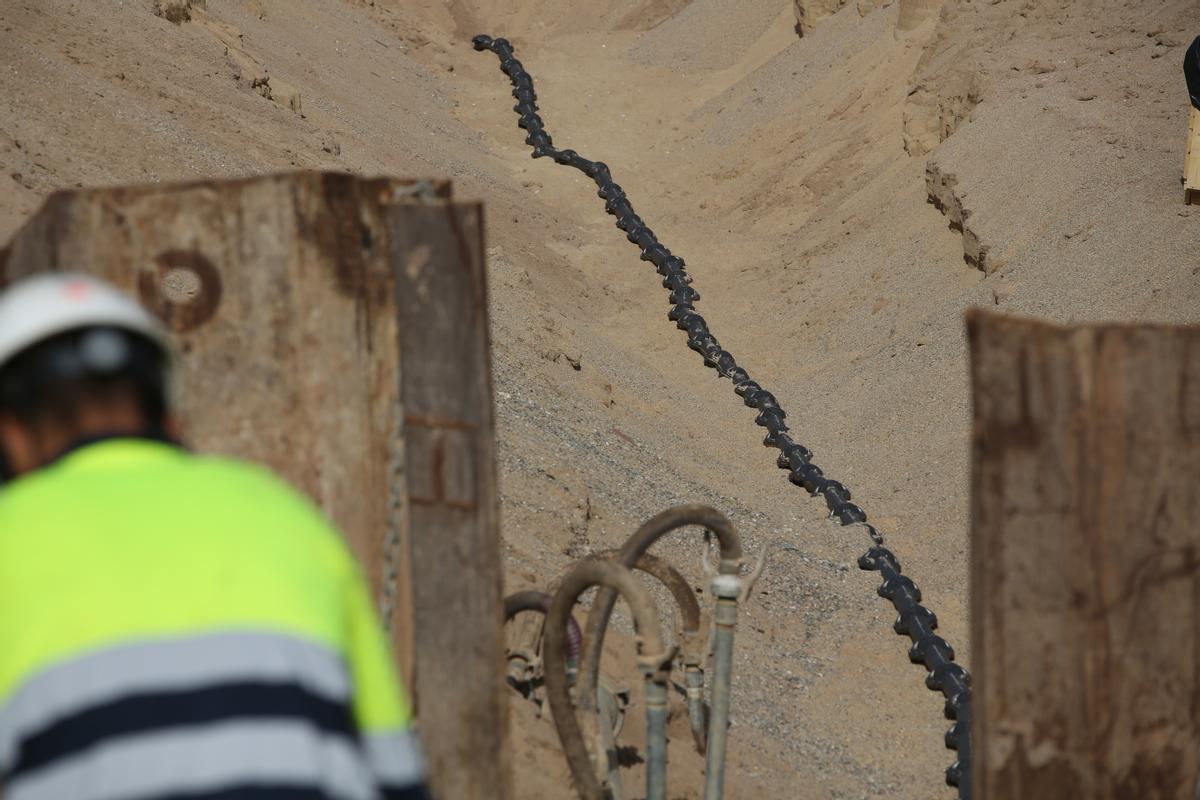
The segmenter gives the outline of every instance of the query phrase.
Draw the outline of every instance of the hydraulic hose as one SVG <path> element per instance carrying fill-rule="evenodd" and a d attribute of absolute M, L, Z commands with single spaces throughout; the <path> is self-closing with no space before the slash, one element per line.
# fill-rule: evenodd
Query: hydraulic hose
<path fill-rule="evenodd" d="M 706 744 L 707 711 L 703 699 L 705 647 L 707 643 L 701 631 L 701 613 L 699 604 L 686 578 L 668 562 L 650 553 L 643 553 L 634 568 L 656 578 L 666 587 L 675 600 L 680 613 L 681 625 L 677 635 L 685 674 L 685 685 L 690 726 L 697 751 L 703 754 Z M 609 550 L 596 553 L 596 557 L 606 559 L 620 558 L 620 550 Z"/>
<path fill-rule="evenodd" d="M 678 637 L 683 663 L 701 664 L 704 656 L 702 644 L 698 644 L 701 627 L 701 612 L 699 604 L 686 578 L 673 566 L 665 560 L 651 553 L 643 553 L 632 567 L 655 578 L 665 586 L 675 601 L 680 613 L 681 623 Z M 594 557 L 607 560 L 620 560 L 621 550 L 613 549 L 595 553 Z"/>
<path fill-rule="evenodd" d="M 675 530 L 689 526 L 700 526 L 716 534 L 720 551 L 719 575 L 737 575 L 743 556 L 740 539 L 727 517 L 711 507 L 698 504 L 687 504 L 668 509 L 647 520 L 626 542 L 619 551 L 618 562 L 627 567 L 634 565 L 659 538 Z M 604 637 L 617 595 L 610 590 L 602 589 L 598 594 L 586 622 L 579 680 L 580 707 L 591 714 L 595 712 L 595 696 Z"/>
<path fill-rule="evenodd" d="M 529 699 L 533 699 L 536 686 L 537 671 L 541 663 L 541 655 L 543 648 L 545 615 L 548 611 L 551 599 L 551 594 L 534 590 L 527 590 L 512 594 L 504 598 L 504 616 L 506 624 L 523 612 L 537 612 L 542 616 L 535 623 L 531 620 L 517 627 L 516 642 L 507 652 L 507 682 Z M 566 639 L 568 680 L 574 686 L 578 672 L 582 638 L 581 630 L 573 615 L 569 619 Z"/>
<path fill-rule="evenodd" d="M 665 735 L 667 684 L 672 653 L 665 645 L 651 596 L 628 568 L 614 561 L 590 558 L 582 561 L 564 577 L 552 600 L 546 620 L 544 656 L 547 697 L 559 736 L 578 792 L 583 800 L 604 800 L 604 790 L 599 780 L 569 695 L 565 659 L 567 621 L 579 597 L 591 586 L 601 586 L 604 590 L 623 597 L 630 607 L 638 637 L 638 665 L 645 678 L 647 716 L 647 800 L 666 800 L 666 764 Z M 596 711 L 594 701 L 586 715 L 594 724 Z M 595 686 L 583 695 L 595 700 Z"/>
<path fill-rule="evenodd" d="M 504 598 L 504 618 L 507 623 L 520 613 L 531 611 L 539 612 L 543 615 L 547 614 L 553 597 L 549 594 L 535 590 L 526 590 L 511 594 Z M 582 643 L 582 632 L 576 620 L 572 614 L 567 623 L 566 650 L 568 659 L 578 660 L 580 656 Z"/>

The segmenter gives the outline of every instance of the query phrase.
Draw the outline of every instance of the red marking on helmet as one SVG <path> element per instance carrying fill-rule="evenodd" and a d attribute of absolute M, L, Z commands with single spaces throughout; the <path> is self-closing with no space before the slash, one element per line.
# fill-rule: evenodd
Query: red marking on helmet
<path fill-rule="evenodd" d="M 91 291 L 91 287 L 88 282 L 79 280 L 69 282 L 64 285 L 63 290 L 64 295 L 69 299 L 75 301 L 85 300 Z"/>

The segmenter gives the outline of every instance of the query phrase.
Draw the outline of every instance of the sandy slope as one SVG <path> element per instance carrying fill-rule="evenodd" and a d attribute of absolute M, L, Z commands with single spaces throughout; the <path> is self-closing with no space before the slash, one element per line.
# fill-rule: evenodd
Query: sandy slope
<path fill-rule="evenodd" d="M 786 404 L 795 433 L 880 525 L 942 621 L 943 632 L 965 656 L 967 389 L 961 313 L 980 303 L 1059 319 L 1195 319 L 1200 219 L 1178 203 L 1186 99 L 1178 65 L 1200 8 L 1195 1 L 1052 0 L 835 2 L 809 14 L 802 39 L 788 0 L 600 0 L 567 4 L 545 0 L 345 0 L 213 0 L 180 26 L 151 14 L 152 0 L 14 2 L 0 7 L 0 239 L 54 187 L 310 167 L 454 177 L 461 193 L 486 199 L 488 217 L 508 584 L 542 586 L 581 553 L 617 545 L 641 518 L 674 502 L 706 500 L 731 513 L 755 551 L 768 546 L 775 555 L 739 635 L 730 797 L 944 797 L 941 699 L 924 689 L 872 578 L 852 566 L 866 539 L 824 520 L 823 505 L 786 483 L 729 384 L 715 380 L 668 322 L 657 278 L 603 213 L 589 181 L 571 171 L 529 158 L 495 59 L 466 45 L 477 31 L 509 36 L 538 81 L 539 98 L 556 143 L 606 161 L 660 238 L 689 260 L 704 314 L 723 344 Z M 516 708 L 521 796 L 569 797 L 551 729 L 524 703 Z M 671 755 L 678 797 L 696 797 L 699 765 L 680 730 Z M 696 550 L 683 541 L 663 549 L 699 583 Z M 627 641 L 618 642 L 612 670 L 633 684 Z M 638 746 L 636 706 L 627 743 Z"/>

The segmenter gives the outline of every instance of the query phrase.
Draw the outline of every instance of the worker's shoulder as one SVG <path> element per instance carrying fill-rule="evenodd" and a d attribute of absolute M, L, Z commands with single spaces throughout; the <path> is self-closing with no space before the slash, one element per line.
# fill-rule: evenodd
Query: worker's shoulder
<path fill-rule="evenodd" d="M 307 516 L 325 523 L 315 504 L 303 493 L 272 470 L 258 463 L 218 455 L 196 454 L 189 457 L 181 465 L 186 473 L 185 491 L 213 494 L 230 502 L 241 500 L 262 511 L 284 512 Z"/>
<path fill-rule="evenodd" d="M 316 555 L 326 564 L 335 565 L 340 574 L 350 567 L 352 558 L 337 530 L 315 503 L 275 472 L 260 464 L 220 456 L 194 455 L 187 458 L 173 490 L 180 493 L 181 501 L 172 506 L 186 504 L 196 509 L 203 518 L 194 521 L 205 527 L 219 528 L 246 546 L 251 538 L 262 547 L 270 548 L 282 543 L 291 556 L 297 556 L 302 550 Z"/>
<path fill-rule="evenodd" d="M 148 513 L 163 507 L 176 507 L 201 516 L 231 514 L 257 519 L 286 516 L 314 527 L 327 527 L 324 517 L 307 497 L 269 469 L 258 464 L 224 456 L 192 453 L 181 449 L 139 445 L 124 452 L 109 447 L 108 453 L 86 454 L 82 460 L 65 461 L 23 477 L 0 489 L 0 521 L 22 518 L 42 518 L 83 513 L 94 515 L 109 506 L 121 507 L 126 514 L 138 508 Z"/>
<path fill-rule="evenodd" d="M 255 462 L 226 456 L 201 453 L 189 453 L 178 462 L 179 469 L 189 472 L 189 479 L 210 482 L 224 487 L 231 485 L 243 487 L 251 491 L 266 491 L 290 496 L 299 501 L 301 495 L 276 473 L 267 467 Z"/>

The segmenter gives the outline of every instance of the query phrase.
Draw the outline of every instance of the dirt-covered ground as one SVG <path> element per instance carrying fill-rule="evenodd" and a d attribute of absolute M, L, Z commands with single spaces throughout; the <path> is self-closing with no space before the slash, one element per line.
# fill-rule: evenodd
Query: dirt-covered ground
<path fill-rule="evenodd" d="M 1195 321 L 1200 300 L 1200 210 L 1183 207 L 1180 181 L 1188 105 L 1179 63 L 1200 22 L 1198 0 L 272 0 L 208 0 L 207 4 L 143 0 L 5 0 L 0 10 L 0 241 L 54 188 L 308 168 L 454 178 L 458 193 L 486 201 L 507 587 L 542 587 L 580 554 L 617 546 L 642 518 L 678 501 L 708 502 L 730 514 L 754 552 L 770 550 L 769 566 L 739 628 L 728 796 L 735 798 L 945 798 L 942 698 L 925 689 L 870 575 L 855 568 L 867 537 L 825 520 L 824 504 L 787 483 L 742 402 L 683 344 L 653 270 L 615 228 L 585 176 L 528 155 L 496 57 L 470 49 L 474 33 L 508 36 L 536 80 L 542 112 L 556 143 L 608 163 L 640 214 L 687 263 L 702 297 L 698 307 L 726 348 L 784 403 L 794 433 L 878 524 L 940 618 L 943 633 L 966 658 L 968 392 L 962 310 L 976 304 L 1058 320 Z M 552 727 L 527 702 L 514 702 L 518 797 L 571 797 Z M 701 765 L 680 718 L 672 726 L 672 798 L 699 797 Z M 694 532 L 661 550 L 702 586 Z M 616 640 L 610 672 L 636 686 L 627 639 Z M 624 744 L 641 747 L 637 692 Z M 625 785 L 641 781 L 635 763 Z"/>

